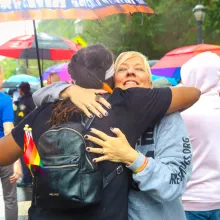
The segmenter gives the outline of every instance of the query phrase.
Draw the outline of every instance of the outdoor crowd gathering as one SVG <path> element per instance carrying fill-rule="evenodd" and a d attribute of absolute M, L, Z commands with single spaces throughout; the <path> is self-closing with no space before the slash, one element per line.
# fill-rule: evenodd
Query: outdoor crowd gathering
<path fill-rule="evenodd" d="M 220 129 L 220 46 L 202 43 L 201 25 L 198 21 L 197 44 L 177 48 L 167 52 L 161 59 L 149 60 L 148 55 L 134 49 L 121 51 L 117 55 L 106 45 L 100 42 L 86 44 L 82 36 L 78 42 L 55 35 L 44 33 L 37 33 L 35 19 L 77 19 L 78 14 L 85 15 L 85 19 L 97 20 L 95 16 L 103 17 L 114 14 L 147 13 L 155 13 L 144 0 L 130 1 L 123 0 L 93 1 L 60 1 L 50 4 L 38 5 L 36 1 L 11 1 L 11 6 L 0 2 L 0 15 L 2 14 L 2 21 L 33 20 L 33 34 L 14 37 L 0 46 L 0 55 L 23 61 L 29 70 L 29 59 L 36 60 L 38 76 L 33 76 L 30 70 L 24 72 L 16 70 L 15 74 L 8 77 L 4 66 L 0 64 L 0 176 L 4 206 L 3 220 L 27 219 L 32 220 L 183 220 L 220 220 L 220 161 L 219 157 Z M 26 214 L 21 219 L 18 193 L 20 189 L 25 193 L 28 188 L 32 198 Z M 204 19 L 206 8 L 202 5 L 197 5 L 193 10 L 196 18 Z M 65 61 L 44 69 L 42 60 Z"/>

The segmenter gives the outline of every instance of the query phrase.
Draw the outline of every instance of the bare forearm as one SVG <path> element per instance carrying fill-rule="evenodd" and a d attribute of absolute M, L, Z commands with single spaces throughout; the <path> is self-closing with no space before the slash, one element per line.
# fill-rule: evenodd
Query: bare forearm
<path fill-rule="evenodd" d="M 18 160 L 14 162 L 14 170 L 19 170 L 20 169 L 21 171 L 21 162 L 19 158 Z"/>
<path fill-rule="evenodd" d="M 4 130 L 4 134 L 5 136 L 10 133 L 13 128 L 14 128 L 14 124 L 11 122 L 6 122 L 3 124 Z"/>
<path fill-rule="evenodd" d="M 23 152 L 22 150 L 17 144 L 11 134 L 9 134 L 2 138 L 0 138 L 0 153 L 1 151 L 0 158 L 0 166 L 4 166 L 14 164 L 21 156 Z"/>
<path fill-rule="evenodd" d="M 21 162 L 19 158 L 18 160 L 14 162 L 14 165 L 17 166 L 21 166 Z"/>
<path fill-rule="evenodd" d="M 172 99 L 171 104 L 167 112 L 167 114 L 178 111 L 182 109 L 185 109 L 191 106 L 196 102 L 197 102 L 200 97 L 201 93 L 199 89 L 192 87 L 173 87 L 171 88 L 172 92 Z"/>

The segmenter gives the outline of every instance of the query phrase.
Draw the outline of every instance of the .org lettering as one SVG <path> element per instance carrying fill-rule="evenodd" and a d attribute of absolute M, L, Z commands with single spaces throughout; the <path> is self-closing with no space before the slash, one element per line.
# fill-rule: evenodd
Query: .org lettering
<path fill-rule="evenodd" d="M 172 173 L 171 175 L 170 184 L 180 184 L 181 181 L 183 181 L 183 179 L 185 176 L 187 172 L 186 170 L 189 165 L 191 164 L 192 158 L 191 146 L 189 138 L 182 137 L 183 145 L 183 150 L 182 148 L 183 156 L 183 160 L 178 168 L 179 172 L 177 173 Z"/>

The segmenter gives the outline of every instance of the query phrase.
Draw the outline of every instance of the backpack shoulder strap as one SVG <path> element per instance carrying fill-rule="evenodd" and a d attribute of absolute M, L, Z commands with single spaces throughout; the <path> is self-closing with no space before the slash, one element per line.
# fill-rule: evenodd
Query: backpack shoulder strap
<path fill-rule="evenodd" d="M 86 117 L 88 116 L 82 115 L 81 119 L 81 123 L 86 130 L 88 130 L 91 126 L 92 122 L 94 121 L 95 115 L 91 116 L 93 117 L 91 118 Z"/>
<path fill-rule="evenodd" d="M 123 170 L 124 172 L 123 168 L 124 169 L 122 164 L 120 164 L 117 168 L 112 171 L 107 177 L 103 177 L 103 188 L 105 189 L 112 180 L 118 175 L 122 174 Z"/>

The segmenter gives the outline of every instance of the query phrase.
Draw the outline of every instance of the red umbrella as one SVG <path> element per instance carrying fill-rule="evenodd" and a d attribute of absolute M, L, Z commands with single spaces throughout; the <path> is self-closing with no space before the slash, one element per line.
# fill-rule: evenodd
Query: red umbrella
<path fill-rule="evenodd" d="M 152 68 L 152 73 L 155 75 L 169 77 L 173 78 L 180 79 L 180 72 L 181 66 L 194 56 L 198 54 L 206 51 L 210 51 L 217 54 L 218 55 L 220 55 L 220 46 L 216 45 L 203 44 L 199 44 L 197 45 L 187 46 L 175 49 L 169 52 L 156 63 Z"/>
<path fill-rule="evenodd" d="M 70 40 L 64 38 L 49 34 L 43 33 L 39 33 L 37 34 L 38 42 L 38 47 L 40 59 L 47 60 L 70 60 L 73 54 L 75 54 L 77 50 L 81 48 L 79 45 L 74 43 Z M 0 55 L 12 58 L 19 59 L 37 59 L 36 47 L 35 40 L 35 36 L 33 35 L 24 35 L 12 39 L 0 46 Z"/>

